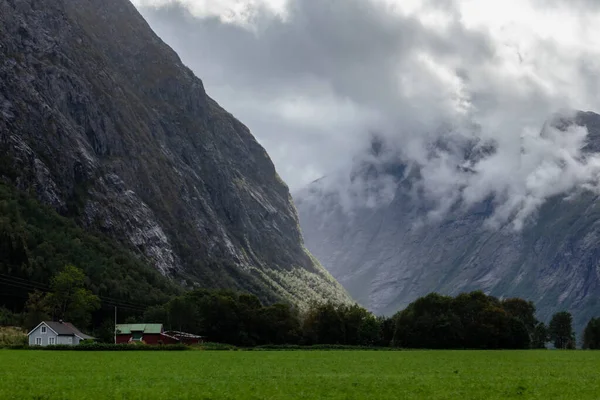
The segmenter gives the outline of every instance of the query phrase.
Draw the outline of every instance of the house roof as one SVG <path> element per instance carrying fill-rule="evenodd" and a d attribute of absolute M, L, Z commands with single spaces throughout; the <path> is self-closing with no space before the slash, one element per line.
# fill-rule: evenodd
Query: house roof
<path fill-rule="evenodd" d="M 162 333 L 162 324 L 117 324 L 116 326 L 117 334 L 130 334 L 133 332 L 142 332 L 145 334 L 158 334 Z"/>
<path fill-rule="evenodd" d="M 43 321 L 35 328 L 31 330 L 28 335 L 35 331 L 40 325 L 44 324 L 49 327 L 52 331 L 58 335 L 75 336 L 79 337 L 81 339 L 95 339 L 91 336 L 87 335 L 83 333 L 70 323 L 66 322 L 48 321 Z"/>
<path fill-rule="evenodd" d="M 181 337 L 181 338 L 196 339 L 201 339 L 204 337 L 202 336 L 201 336 L 189 333 L 177 331 L 166 331 L 165 334 L 178 338 Z"/>

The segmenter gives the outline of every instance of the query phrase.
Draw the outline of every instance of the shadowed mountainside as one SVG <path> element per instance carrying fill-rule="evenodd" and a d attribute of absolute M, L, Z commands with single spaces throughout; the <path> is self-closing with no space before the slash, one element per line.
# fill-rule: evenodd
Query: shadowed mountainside
<path fill-rule="evenodd" d="M 165 275 L 203 287 L 221 287 L 248 290 L 268 301 L 284 299 L 303 305 L 310 299 L 349 300 L 345 291 L 318 263 L 305 248 L 288 188 L 279 178 L 268 155 L 245 126 L 228 113 L 206 94 L 202 83 L 156 35 L 128 0 L 7 0 L 0 2 L 0 176 L 86 228 L 115 238 Z"/>

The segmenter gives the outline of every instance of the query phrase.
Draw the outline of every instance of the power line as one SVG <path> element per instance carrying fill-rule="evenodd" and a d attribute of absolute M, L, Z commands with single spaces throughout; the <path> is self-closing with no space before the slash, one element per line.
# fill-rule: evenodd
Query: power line
<path fill-rule="evenodd" d="M 110 307 L 118 306 L 117 307 L 133 311 L 145 312 L 147 308 L 143 307 L 138 307 L 120 303 L 108 300 L 100 296 L 97 296 L 100 298 L 101 302 Z M 14 288 L 30 291 L 33 288 L 1 280 L 5 278 L 0 278 L 0 285 L 7 286 Z M 30 297 L 24 293 L 18 294 L 8 294 L 9 297 L 17 297 L 26 299 Z M 50 291 L 46 289 L 41 289 L 42 292 L 49 293 Z M 6 293 L 3 295 L 7 295 Z"/>
<path fill-rule="evenodd" d="M 38 290 L 46 293 L 50 292 L 49 286 L 35 281 L 27 281 L 21 278 L 13 277 L 4 274 L 0 274 L 0 284 L 14 288 L 30 291 L 34 290 Z M 117 307 L 134 311 L 145 312 L 150 305 L 135 304 L 104 296 L 98 295 L 99 299 L 108 306 L 113 307 L 117 306 Z M 12 295 L 10 297 L 15 297 L 28 298 L 28 295 L 24 294 Z"/>
<path fill-rule="evenodd" d="M 48 291 L 50 287 L 46 284 L 21 278 L 0 273 L 0 280 L 4 277 L 7 279 L 17 283 L 22 283 L 39 289 L 43 291 Z M 134 307 L 139 307 L 146 308 L 151 306 L 154 304 L 148 304 L 136 303 L 129 301 L 111 297 L 102 295 L 97 296 L 107 301 L 118 302 L 122 304 Z"/>

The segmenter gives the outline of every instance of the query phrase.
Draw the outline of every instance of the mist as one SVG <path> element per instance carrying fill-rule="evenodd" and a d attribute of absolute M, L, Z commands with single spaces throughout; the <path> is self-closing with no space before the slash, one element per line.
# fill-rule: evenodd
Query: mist
<path fill-rule="evenodd" d="M 439 218 L 457 201 L 467 207 L 493 195 L 497 209 L 488 222 L 492 228 L 508 223 L 520 230 L 549 197 L 598 188 L 600 160 L 595 154 L 582 154 L 588 131 L 575 125 L 563 131 L 546 122 L 555 117 L 569 118 L 574 110 L 600 110 L 599 85 L 600 44 L 598 40 L 600 11 L 595 2 L 541 2 L 536 0 L 495 3 L 470 1 L 316 0 L 263 1 L 135 0 L 137 6 L 153 28 L 203 81 L 209 94 L 246 124 L 267 150 L 281 176 L 296 193 L 318 177 L 323 190 L 340 193 L 346 211 L 356 207 L 377 207 L 393 200 L 397 182 L 383 173 L 376 181 L 350 180 L 350 172 L 357 161 L 363 159 L 375 131 L 388 146 L 390 157 L 419 170 L 419 192 L 435 204 L 429 218 Z M 464 159 L 464 143 L 493 144 L 494 150 L 477 159 Z M 366 191 L 377 195 L 359 195 Z"/>

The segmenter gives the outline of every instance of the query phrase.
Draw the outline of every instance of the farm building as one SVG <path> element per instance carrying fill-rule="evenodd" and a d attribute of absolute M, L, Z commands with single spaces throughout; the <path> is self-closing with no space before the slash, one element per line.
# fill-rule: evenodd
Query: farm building
<path fill-rule="evenodd" d="M 156 344 L 173 344 L 180 343 L 180 340 L 173 336 L 169 335 L 164 332 L 162 324 L 140 324 L 116 324 L 116 343 L 144 342 L 144 343 L 153 345 Z"/>
<path fill-rule="evenodd" d="M 176 331 L 166 331 L 165 334 L 177 338 L 180 342 L 181 343 L 189 345 L 202 343 L 204 338 L 201 336 L 196 335 L 184 332 Z"/>
<path fill-rule="evenodd" d="M 43 321 L 28 333 L 29 341 L 29 345 L 33 346 L 64 345 L 77 345 L 83 340 L 90 340 L 95 339 L 88 335 L 84 334 L 78 329 L 70 323 L 61 321 Z"/>

